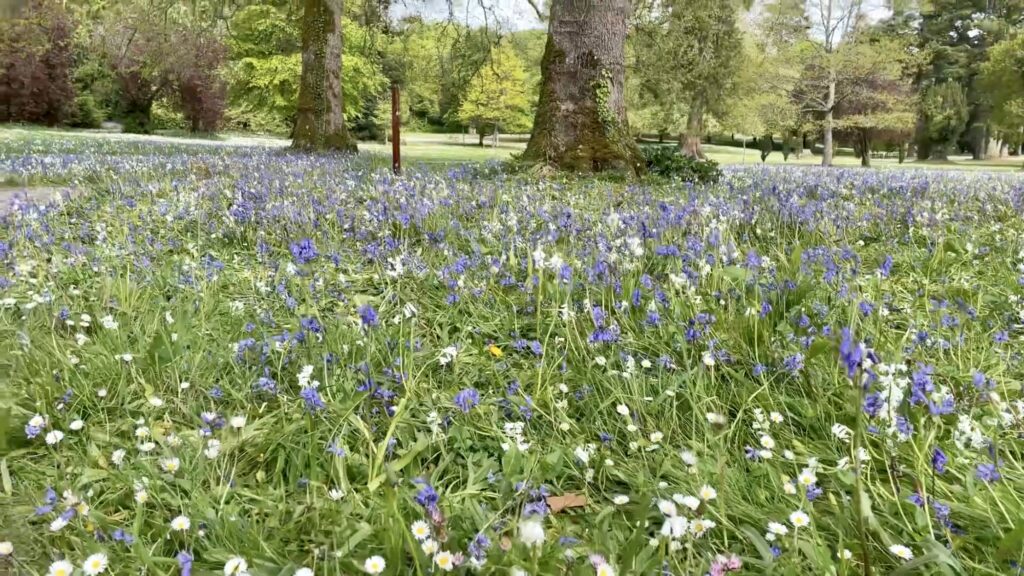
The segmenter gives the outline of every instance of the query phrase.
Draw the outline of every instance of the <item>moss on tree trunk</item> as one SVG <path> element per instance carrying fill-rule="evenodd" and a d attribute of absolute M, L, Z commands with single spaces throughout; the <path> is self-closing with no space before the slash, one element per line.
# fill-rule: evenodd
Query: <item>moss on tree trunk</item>
<path fill-rule="evenodd" d="M 553 0 L 547 41 L 543 58 L 540 95 L 531 137 L 523 156 L 524 161 L 547 164 L 565 170 L 584 172 L 611 170 L 642 172 L 643 164 L 638 147 L 629 134 L 625 108 L 624 83 L 624 48 L 630 5 L 628 0 L 600 0 L 596 2 L 580 2 L 573 0 Z"/>
<path fill-rule="evenodd" d="M 341 78 L 342 36 L 341 22 L 342 12 L 342 0 L 304 0 L 302 31 L 302 68 L 296 122 L 292 135 L 294 148 L 314 150 L 331 149 L 349 151 L 356 151 L 356 145 L 347 130 L 345 122 Z"/>

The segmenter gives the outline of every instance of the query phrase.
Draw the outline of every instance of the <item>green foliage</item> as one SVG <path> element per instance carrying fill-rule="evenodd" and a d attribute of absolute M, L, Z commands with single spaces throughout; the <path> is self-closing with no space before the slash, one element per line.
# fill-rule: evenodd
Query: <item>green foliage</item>
<path fill-rule="evenodd" d="M 930 87 L 925 93 L 921 103 L 921 111 L 927 135 L 931 141 L 943 151 L 953 146 L 964 130 L 969 114 L 967 97 L 963 88 L 957 82 L 947 82 Z"/>
<path fill-rule="evenodd" d="M 680 153 L 676 146 L 647 146 L 642 149 L 648 173 L 657 176 L 701 184 L 717 183 L 723 174 L 714 160 L 699 160 Z"/>
<path fill-rule="evenodd" d="M 262 133 L 287 134 L 294 125 L 301 73 L 301 61 L 298 22 L 281 10 L 262 5 L 243 9 L 233 20 L 233 30 L 237 29 L 230 42 L 232 54 L 239 58 L 231 63 L 228 74 L 230 80 L 228 122 L 234 128 Z M 343 23 L 342 85 L 344 93 L 346 121 L 350 126 L 367 117 L 372 118 L 374 105 L 387 83 L 369 31 L 355 22 L 345 19 Z"/>
<path fill-rule="evenodd" d="M 282 54 L 297 53 L 301 47 L 298 19 L 291 15 L 270 5 L 256 4 L 241 9 L 230 20 L 230 34 L 227 41 L 233 61 L 248 58 L 264 58 Z"/>
<path fill-rule="evenodd" d="M 92 94 L 86 93 L 76 95 L 69 124 L 74 127 L 87 128 L 99 128 L 104 119 L 103 113 L 97 104 Z"/>
<path fill-rule="evenodd" d="M 640 105 L 658 110 L 637 115 L 646 123 L 659 119 L 679 129 L 683 124 L 679 101 L 689 102 L 697 98 L 710 113 L 724 112 L 739 68 L 742 51 L 741 36 L 736 24 L 737 11 L 741 8 L 735 2 L 719 0 L 671 0 L 663 4 L 663 10 L 651 13 L 650 18 L 638 24 L 629 41 L 633 61 L 632 72 L 636 79 L 633 86 L 642 92 Z M 668 127 L 657 127 L 655 131 L 662 131 Z"/>
<path fill-rule="evenodd" d="M 154 102 L 151 111 L 150 124 L 147 130 L 184 130 L 188 128 L 188 124 L 185 119 L 184 115 L 178 110 L 167 100 L 162 99 Z"/>
<path fill-rule="evenodd" d="M 527 86 L 522 64 L 512 49 L 507 45 L 500 45 L 491 51 L 491 58 L 474 75 L 458 114 L 460 120 L 478 128 L 495 127 L 504 132 L 528 131 L 530 127 L 530 109 L 526 94 Z"/>
<path fill-rule="evenodd" d="M 1005 128 L 1018 128 L 1024 124 L 1024 61 L 1024 36 L 1018 36 L 1012 39 L 1001 42 L 992 47 L 989 52 L 989 60 L 982 65 L 981 82 L 989 102 L 992 106 L 993 119 L 997 124 Z"/>

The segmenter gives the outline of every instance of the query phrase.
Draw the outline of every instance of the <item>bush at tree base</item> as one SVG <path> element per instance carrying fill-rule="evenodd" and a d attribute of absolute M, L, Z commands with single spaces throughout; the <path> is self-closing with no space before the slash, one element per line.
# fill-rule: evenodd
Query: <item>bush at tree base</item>
<path fill-rule="evenodd" d="M 675 146 L 649 146 L 642 149 L 648 173 L 653 175 L 695 183 L 715 183 L 721 178 L 721 172 L 718 163 L 712 160 L 700 160 L 681 154 Z"/>

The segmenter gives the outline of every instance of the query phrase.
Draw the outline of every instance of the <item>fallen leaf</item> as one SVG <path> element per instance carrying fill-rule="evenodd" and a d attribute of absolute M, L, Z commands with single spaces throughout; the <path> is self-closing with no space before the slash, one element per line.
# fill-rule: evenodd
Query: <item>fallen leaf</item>
<path fill-rule="evenodd" d="M 552 513 L 558 513 L 564 509 L 571 508 L 583 507 L 587 505 L 587 499 L 584 495 L 572 493 L 568 493 L 558 496 L 547 496 L 546 502 Z"/>

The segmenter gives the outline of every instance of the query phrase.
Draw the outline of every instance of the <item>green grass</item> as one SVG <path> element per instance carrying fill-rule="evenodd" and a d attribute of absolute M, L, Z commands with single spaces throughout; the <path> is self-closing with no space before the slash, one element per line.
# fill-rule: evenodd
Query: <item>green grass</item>
<path fill-rule="evenodd" d="M 419 521 L 442 550 L 469 558 L 480 533 L 491 542 L 479 571 L 460 565 L 451 574 L 593 576 L 603 561 L 621 575 L 706 574 L 720 555 L 742 561 L 744 575 L 1006 575 L 1024 558 L 1024 392 L 1024 277 L 1024 230 L 1019 176 L 951 171 L 736 169 L 715 186 L 530 177 L 487 171 L 411 167 L 398 179 L 374 159 L 288 153 L 257 146 L 225 147 L 50 136 L 33 141 L 30 157 L 67 157 L 65 163 L 30 165 L 25 178 L 75 179 L 84 189 L 64 205 L 20 211 L 0 219 L 0 542 L 13 541 L 14 556 L 0 557 L 0 573 L 44 574 L 53 560 L 66 557 L 78 566 L 93 553 L 109 557 L 108 574 L 180 574 L 179 553 L 189 552 L 195 575 L 221 574 L 232 556 L 245 557 L 252 576 L 293 576 L 301 565 L 321 576 L 354 576 L 373 555 L 386 559 L 388 575 L 441 575 L 437 557 L 411 531 Z M 18 170 L 24 158 L 0 141 L 0 172 Z M 408 147 L 458 149 L 450 142 L 412 136 Z M 534 516 L 561 497 L 572 496 L 573 507 Z M 892 547 L 905 545 L 917 558 L 907 562 Z M 187 531 L 171 527 L 179 515 L 191 519 Z M 949 457 L 937 468 L 936 447 Z"/>

